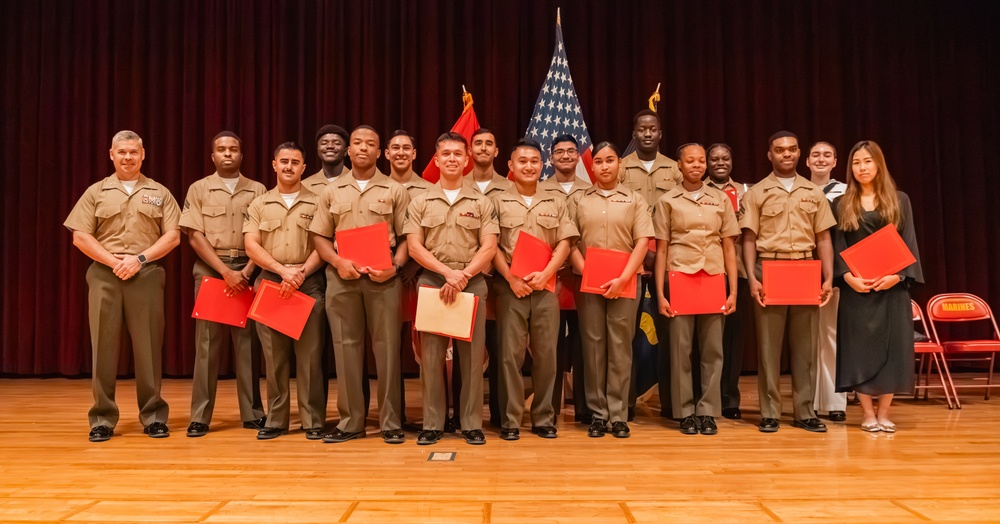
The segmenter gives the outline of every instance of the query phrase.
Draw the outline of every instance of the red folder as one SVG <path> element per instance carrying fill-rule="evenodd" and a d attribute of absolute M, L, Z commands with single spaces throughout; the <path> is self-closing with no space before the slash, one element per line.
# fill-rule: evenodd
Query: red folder
<path fill-rule="evenodd" d="M 203 276 L 192 314 L 192 318 L 220 323 L 240 327 L 245 327 L 248 313 L 254 298 L 254 290 L 249 287 L 243 291 L 231 297 L 226 295 L 227 285 L 224 280 Z"/>
<path fill-rule="evenodd" d="M 575 288 L 575 278 L 569 277 L 560 278 L 562 285 L 558 294 L 560 310 L 577 310 L 575 296 L 576 289 Z"/>
<path fill-rule="evenodd" d="M 762 264 L 763 289 L 765 305 L 819 305 L 822 283 L 822 273 L 821 262 L 817 260 L 764 260 Z"/>
<path fill-rule="evenodd" d="M 886 275 L 895 274 L 917 261 L 897 231 L 894 225 L 890 224 L 886 226 L 850 247 L 844 250 L 841 254 L 842 258 L 855 276 L 864 279 L 876 279 Z"/>
<path fill-rule="evenodd" d="M 610 281 L 621 276 L 632 253 L 594 248 L 587 248 L 585 262 L 580 291 L 590 293 L 603 295 L 606 291 L 600 287 Z M 623 290 L 621 297 L 632 299 L 636 299 L 636 275 L 633 274 Z"/>
<path fill-rule="evenodd" d="M 687 274 L 679 272 L 669 272 L 669 285 L 670 305 L 675 314 L 682 315 L 714 314 L 725 313 L 726 303 L 725 274 L 710 275 L 702 270 L 693 274 Z"/>
<path fill-rule="evenodd" d="M 295 290 L 289 298 L 283 300 L 279 295 L 281 284 L 268 280 L 262 280 L 249 312 L 250 318 L 292 338 L 298 340 L 317 299 Z"/>
<path fill-rule="evenodd" d="M 553 251 L 548 243 L 523 231 L 518 234 L 518 239 L 513 251 L 510 268 L 510 272 L 515 276 L 523 278 L 532 273 L 544 270 L 551 260 Z M 556 285 L 556 276 L 554 275 L 545 286 L 547 290 L 554 293 Z"/>
<path fill-rule="evenodd" d="M 372 225 L 337 231 L 336 236 L 338 255 L 351 261 L 359 267 L 369 267 L 376 270 L 383 270 L 390 269 L 393 265 L 392 257 L 389 244 L 388 222 L 380 222 Z"/>

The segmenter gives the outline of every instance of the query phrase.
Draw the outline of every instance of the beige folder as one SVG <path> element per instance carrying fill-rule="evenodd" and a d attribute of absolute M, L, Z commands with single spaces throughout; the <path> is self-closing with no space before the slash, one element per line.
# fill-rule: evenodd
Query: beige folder
<path fill-rule="evenodd" d="M 455 300 L 452 304 L 445 304 L 440 297 L 440 289 L 427 286 L 421 286 L 418 291 L 415 325 L 417 331 L 425 332 L 467 341 L 471 341 L 479 297 L 471 293 L 465 292 L 458 293 Z"/>

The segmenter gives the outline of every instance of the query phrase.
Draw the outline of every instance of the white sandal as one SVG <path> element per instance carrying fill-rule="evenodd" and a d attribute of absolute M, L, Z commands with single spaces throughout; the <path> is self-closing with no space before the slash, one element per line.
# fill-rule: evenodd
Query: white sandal
<path fill-rule="evenodd" d="M 869 423 L 862 423 L 860 427 L 864 431 L 872 433 L 882 431 L 883 427 L 876 421 Z"/>

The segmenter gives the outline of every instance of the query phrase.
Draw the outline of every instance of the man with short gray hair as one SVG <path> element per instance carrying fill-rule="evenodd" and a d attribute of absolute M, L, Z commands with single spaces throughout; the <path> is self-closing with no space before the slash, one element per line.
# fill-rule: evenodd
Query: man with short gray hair
<path fill-rule="evenodd" d="M 167 425 L 168 407 L 160 393 L 164 321 L 163 298 L 166 271 L 157 262 L 180 243 L 180 208 L 167 188 L 142 174 L 140 170 L 145 155 L 140 136 L 131 131 L 121 131 L 113 137 L 110 156 L 115 168 L 115 173 L 88 187 L 63 224 L 73 232 L 73 244 L 94 261 L 87 271 L 89 318 L 93 359 L 92 382 L 95 402 L 89 413 L 91 431 L 88 438 L 93 442 L 106 441 L 113 435 L 119 416 L 115 393 L 122 329 L 127 328 L 132 340 L 140 421 L 146 434 L 156 439 L 170 436 Z"/>

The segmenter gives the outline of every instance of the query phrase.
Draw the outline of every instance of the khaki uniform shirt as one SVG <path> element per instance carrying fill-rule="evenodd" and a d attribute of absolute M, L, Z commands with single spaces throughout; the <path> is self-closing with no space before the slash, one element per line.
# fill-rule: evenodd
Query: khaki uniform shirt
<path fill-rule="evenodd" d="M 361 190 L 357 180 L 352 175 L 339 177 L 329 184 L 319 198 L 317 212 L 309 228 L 311 232 L 332 239 L 335 232 L 367 226 L 382 222 L 388 222 L 390 248 L 394 250 L 398 242 L 397 237 L 402 231 L 406 210 L 410 200 L 406 190 L 398 183 L 376 170 L 375 174 L 367 183 L 364 190 Z"/>
<path fill-rule="evenodd" d="M 411 200 L 418 195 L 427 191 L 433 184 L 424 179 L 415 173 L 412 173 L 410 179 L 402 185 L 409 195 Z"/>
<path fill-rule="evenodd" d="M 234 249 L 243 250 L 245 246 L 242 230 L 250 203 L 257 197 L 266 192 L 264 185 L 240 175 L 232 193 L 221 176 L 216 173 L 193 183 L 187 193 L 180 219 L 180 228 L 189 235 L 191 230 L 202 232 L 210 244 L 217 249 Z"/>
<path fill-rule="evenodd" d="M 562 186 L 558 181 L 555 176 L 552 176 L 544 181 L 538 183 L 538 189 L 541 191 L 548 191 L 568 199 L 573 197 L 576 193 L 584 191 L 592 186 L 591 184 L 577 177 L 574 181 L 568 193 L 564 190 Z"/>
<path fill-rule="evenodd" d="M 115 174 L 108 177 L 90 186 L 74 207 L 65 221 L 64 226 L 71 230 L 91 234 L 109 253 L 137 255 L 152 245 L 167 232 L 179 229 L 180 209 L 176 201 L 166 187 L 140 174 L 130 196 Z"/>
<path fill-rule="evenodd" d="M 439 261 L 453 269 L 464 269 L 479 250 L 481 245 L 481 238 L 487 235 L 499 235 L 499 228 L 495 208 L 490 198 L 467 186 L 462 187 L 453 205 L 449 202 L 440 185 L 434 184 L 429 190 L 413 199 L 408 208 L 403 229 L 403 234 L 423 233 L 425 248 Z"/>
<path fill-rule="evenodd" d="M 491 170 L 492 177 L 485 191 L 481 191 L 477 182 L 471 173 L 464 176 L 464 185 L 476 191 L 489 197 L 493 197 L 497 193 L 504 191 L 513 186 L 512 182 L 506 178 L 496 173 L 495 170 Z"/>
<path fill-rule="evenodd" d="M 674 188 L 657 202 L 654 214 L 654 225 L 657 240 L 669 243 L 667 270 L 691 274 L 704 270 L 713 275 L 726 272 L 721 238 L 740 235 L 740 229 L 729 197 L 722 191 L 703 184 L 697 200 L 680 186 Z"/>
<path fill-rule="evenodd" d="M 316 213 L 319 197 L 302 185 L 290 209 L 276 187 L 253 200 L 248 209 L 248 215 L 243 227 L 243 232 L 257 234 L 260 238 L 260 244 L 278 263 L 290 265 L 303 264 L 314 249 L 308 229 Z"/>
<path fill-rule="evenodd" d="M 731 188 L 737 192 L 737 201 L 735 210 L 737 219 L 742 218 L 742 201 L 745 193 L 749 187 L 747 184 L 734 182 L 731 178 L 724 184 L 718 185 L 709 178 L 705 180 L 708 185 L 724 192 L 727 188 Z M 742 242 L 738 240 L 735 243 L 735 249 L 737 262 L 738 274 L 738 278 L 746 278 L 745 268 L 743 261 L 743 249 Z"/>
<path fill-rule="evenodd" d="M 498 241 L 498 247 L 504 255 L 508 265 L 511 263 L 513 253 L 519 234 L 525 232 L 545 242 L 554 249 L 561 240 L 578 238 L 579 234 L 575 225 L 568 217 L 566 199 L 547 191 L 537 190 L 529 206 L 518 192 L 516 186 L 493 197 L 499 220 L 500 235 Z"/>
<path fill-rule="evenodd" d="M 321 168 L 318 172 L 302 180 L 302 185 L 309 189 L 312 192 L 317 195 L 321 195 L 326 186 L 329 185 L 330 181 L 326 176 L 324 171 Z M 346 175 L 351 175 L 351 170 L 345 166 L 339 176 L 333 180 L 337 180 Z"/>
<path fill-rule="evenodd" d="M 756 246 L 758 253 L 779 253 L 812 252 L 816 246 L 816 233 L 826 230 L 836 225 L 836 221 L 821 190 L 803 177 L 796 175 L 791 191 L 787 191 L 773 171 L 769 176 L 749 189 L 745 194 L 742 204 L 742 216 L 739 226 L 754 232 L 757 236 Z"/>
<path fill-rule="evenodd" d="M 625 186 L 640 193 L 649 205 L 649 212 L 653 213 L 653 207 L 660 198 L 682 181 L 682 177 L 675 161 L 660 153 L 657 154 L 650 171 L 648 172 L 636 153 L 632 153 L 623 160 L 624 168 L 620 177 L 620 182 Z"/>
<path fill-rule="evenodd" d="M 647 203 L 639 193 L 620 184 L 606 197 L 598 186 L 593 186 L 568 201 L 569 214 L 580 233 L 579 247 L 584 256 L 588 247 L 630 252 L 634 249 L 637 239 L 653 237 L 655 233 Z"/>

